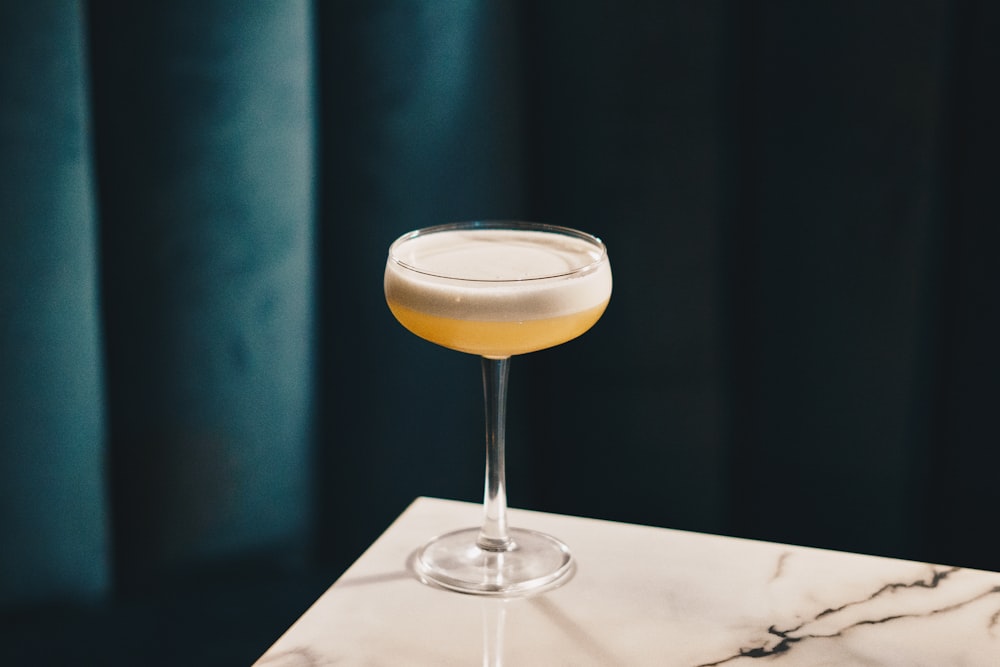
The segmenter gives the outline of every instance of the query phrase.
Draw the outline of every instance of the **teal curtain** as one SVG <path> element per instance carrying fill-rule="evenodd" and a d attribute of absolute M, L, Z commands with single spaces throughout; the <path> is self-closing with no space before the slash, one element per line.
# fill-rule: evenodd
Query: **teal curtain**
<path fill-rule="evenodd" d="M 182 1 L 42 0 L 0 3 L 0 639 L 16 661 L 169 664 L 190 658 L 177 647 L 197 647 L 204 664 L 249 664 L 419 494 L 479 501 L 483 489 L 482 402 L 478 360 L 426 344 L 396 325 L 383 303 L 381 277 L 387 245 L 401 233 L 430 223 L 471 218 L 528 218 L 586 229 L 609 243 L 616 290 L 604 319 L 583 338 L 512 363 L 508 496 L 514 506 L 1000 570 L 1000 542 L 988 519 L 998 502 L 1000 363 L 997 167 L 997 6 L 983 0 L 902 2 L 495 2 L 491 0 Z"/>
<path fill-rule="evenodd" d="M 109 519 L 104 462 L 105 433 L 96 205 L 89 119 L 84 30 L 80 6 L 51 3 L 5 3 L 0 10 L 0 270 L 0 580 L 0 605 L 62 595 L 92 596 L 106 592 L 111 577 Z"/>
<path fill-rule="evenodd" d="M 111 491 L 117 573 L 125 584 L 177 567 L 248 551 L 284 550 L 304 540 L 310 518 L 309 464 L 312 423 L 314 118 L 311 14 L 307 3 L 179 2 L 162 3 L 94 2 L 91 7 L 94 121 L 101 218 L 103 307 L 106 335 Z"/>

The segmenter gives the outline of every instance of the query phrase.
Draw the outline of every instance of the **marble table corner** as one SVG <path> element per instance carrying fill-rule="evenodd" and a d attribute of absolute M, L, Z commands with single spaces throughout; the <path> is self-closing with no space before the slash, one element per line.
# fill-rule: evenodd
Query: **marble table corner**
<path fill-rule="evenodd" d="M 418 497 L 389 528 L 255 663 L 262 667 L 321 665 L 397 666 L 402 665 L 571 666 L 742 667 L 769 664 L 785 667 L 826 667 L 838 665 L 921 667 L 1000 666 L 1000 573 L 512 509 L 510 524 L 550 532 L 568 543 L 576 559 L 576 572 L 563 586 L 536 596 L 508 599 L 484 598 L 441 590 L 419 582 L 408 565 L 415 548 L 432 535 L 478 523 L 482 509 L 474 504 Z"/>

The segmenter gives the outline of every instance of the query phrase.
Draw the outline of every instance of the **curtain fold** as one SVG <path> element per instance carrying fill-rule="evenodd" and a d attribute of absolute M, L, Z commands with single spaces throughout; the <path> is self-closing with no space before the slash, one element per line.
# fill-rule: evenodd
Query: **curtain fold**
<path fill-rule="evenodd" d="M 716 2 L 638 3 L 624 12 L 607 3 L 526 3 L 523 17 L 528 216 L 594 232 L 607 243 L 615 278 L 614 294 L 602 320 L 582 338 L 524 360 L 532 383 L 526 387 L 530 429 L 524 433 L 537 457 L 529 471 L 537 504 L 568 513 L 722 531 L 727 525 L 727 465 L 724 313 L 720 310 L 723 230 L 726 195 L 727 108 L 721 103 L 726 87 L 727 5 Z"/>
<path fill-rule="evenodd" d="M 998 503 L 995 471 L 1000 468 L 1000 448 L 996 407 L 1000 402 L 1000 348 L 993 342 L 1000 339 L 1000 266 L 995 259 L 1000 240 L 997 188 L 1000 131 L 995 120 L 1000 112 L 1000 92 L 993 81 L 1000 61 L 1000 49 L 993 35 L 1000 24 L 1000 5 L 983 0 L 962 5 L 951 15 L 954 27 L 943 144 L 946 222 L 940 240 L 942 267 L 936 291 L 933 390 L 925 405 L 932 415 L 927 458 L 921 477 L 923 496 L 919 505 L 923 527 L 921 549 L 940 562 L 969 562 L 988 569 L 1000 570 L 1000 539 L 993 530 L 983 530 L 983 520 Z"/>
<path fill-rule="evenodd" d="M 139 3 L 100 1 L 91 2 L 97 170 L 100 192 L 103 289 L 107 355 L 111 463 L 117 574 L 124 585 L 141 584 L 173 571 L 239 554 L 301 549 L 309 534 L 312 501 L 308 475 L 312 432 L 314 142 L 311 9 L 307 2 L 257 3 L 215 0 L 208 2 Z"/>
<path fill-rule="evenodd" d="M 932 388 L 927 384 L 934 357 L 929 342 L 934 332 L 926 315 L 936 307 L 934 286 L 939 280 L 944 195 L 942 137 L 946 114 L 944 86 L 950 65 L 950 13 L 946 2 L 931 2 L 912 9 L 902 24 L 896 7 L 886 5 L 768 6 L 753 16 L 752 59 L 741 66 L 751 89 L 742 104 L 753 126 L 741 138 L 753 158 L 740 176 L 752 182 L 752 198 L 744 212 L 753 219 L 753 246 L 746 248 L 755 278 L 754 285 L 735 285 L 737 299 L 753 307 L 734 323 L 750 329 L 758 347 L 750 352 L 744 392 L 754 404 L 755 424 L 736 435 L 739 469 L 734 481 L 744 501 L 735 507 L 739 521 L 776 540 L 836 544 L 843 548 L 889 553 L 914 552 L 921 526 L 911 510 L 922 493 L 919 480 L 929 442 L 930 414 L 922 409 Z M 776 514 L 782 519 L 767 523 L 760 518 Z"/>
<path fill-rule="evenodd" d="M 90 138 L 84 20 L 79 5 L 56 2 L 4 3 L 0 8 L 0 606 L 66 595 L 90 598 L 106 593 L 110 582 L 109 548 L 104 453 L 105 413 L 103 399 L 95 205 Z"/>

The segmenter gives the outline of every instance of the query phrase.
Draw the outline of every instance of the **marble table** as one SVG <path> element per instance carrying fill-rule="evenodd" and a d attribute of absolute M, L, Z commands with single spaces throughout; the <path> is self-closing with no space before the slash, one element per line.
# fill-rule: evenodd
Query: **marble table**
<path fill-rule="evenodd" d="M 843 665 L 958 666 L 1000 667 L 1000 574 L 990 572 L 511 509 L 510 525 L 549 532 L 567 542 L 578 562 L 569 582 L 544 594 L 506 600 L 448 592 L 419 582 L 407 565 L 415 548 L 430 536 L 480 522 L 481 508 L 474 504 L 419 497 L 342 577 L 255 663 L 262 667 L 287 667 L 313 665 L 416 666 L 482 665 L 493 666 L 626 666 L 741 667 L 760 664 L 794 667 Z"/>

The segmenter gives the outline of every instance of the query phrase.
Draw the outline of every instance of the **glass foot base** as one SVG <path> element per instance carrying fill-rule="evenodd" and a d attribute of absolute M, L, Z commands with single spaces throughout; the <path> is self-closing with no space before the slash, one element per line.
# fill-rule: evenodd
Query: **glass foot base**
<path fill-rule="evenodd" d="M 513 543 L 505 550 L 496 551 L 481 548 L 477 543 L 480 532 L 479 528 L 469 528 L 445 534 L 431 540 L 415 554 L 413 568 L 423 581 L 455 591 L 480 595 L 503 596 L 519 596 L 544 591 L 563 583 L 573 571 L 573 560 L 567 547 L 560 541 L 546 534 L 524 529 L 513 528 L 508 531 Z"/>

